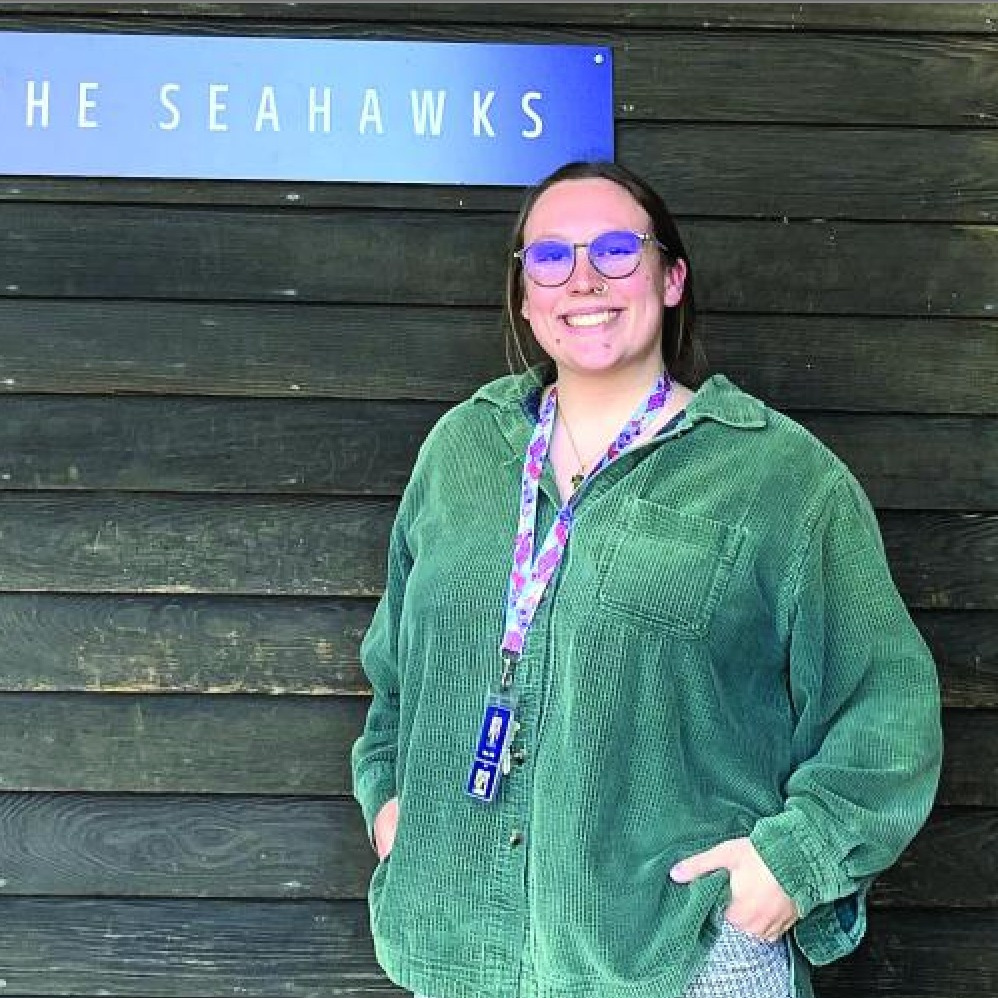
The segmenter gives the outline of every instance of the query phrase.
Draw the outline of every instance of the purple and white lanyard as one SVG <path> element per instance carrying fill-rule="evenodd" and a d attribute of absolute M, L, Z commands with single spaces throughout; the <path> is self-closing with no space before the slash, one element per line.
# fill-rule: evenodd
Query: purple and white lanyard
<path fill-rule="evenodd" d="M 557 387 L 552 387 L 540 411 L 538 422 L 526 451 L 522 475 L 520 511 L 508 591 L 504 633 L 501 649 L 505 664 L 502 687 L 511 685 L 513 669 L 522 651 L 527 633 L 546 588 L 561 562 L 566 548 L 574 517 L 574 494 L 560 509 L 534 560 L 535 532 L 539 486 L 550 443 L 557 406 Z M 614 460 L 644 432 L 664 405 L 672 389 L 672 381 L 664 371 L 646 398 L 637 408 L 604 455 L 585 476 L 579 489 Z"/>

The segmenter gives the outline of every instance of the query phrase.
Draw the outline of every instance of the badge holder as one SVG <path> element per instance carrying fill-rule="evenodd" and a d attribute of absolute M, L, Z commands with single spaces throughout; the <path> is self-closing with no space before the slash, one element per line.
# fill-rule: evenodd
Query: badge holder
<path fill-rule="evenodd" d="M 486 705 L 475 752 L 475 756 L 469 775 L 466 790 L 471 797 L 483 803 L 490 803 L 496 797 L 501 776 L 509 771 L 509 748 L 518 726 L 515 720 L 515 698 L 511 689 L 503 688 L 489 696 Z"/>

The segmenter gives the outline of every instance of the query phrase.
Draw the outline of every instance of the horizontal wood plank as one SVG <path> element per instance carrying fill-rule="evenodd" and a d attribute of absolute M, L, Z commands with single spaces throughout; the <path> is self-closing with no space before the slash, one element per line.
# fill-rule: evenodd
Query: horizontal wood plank
<path fill-rule="evenodd" d="M 358 805 L 350 798 L 317 799 L 229 796 L 0 793 L 0 824 L 4 843 L 0 896 L 177 897 L 274 899 L 287 898 L 364 899 L 375 861 Z M 941 809 L 933 816 L 895 866 L 877 879 L 872 903 L 879 908 L 998 908 L 998 861 L 991 846 L 998 835 L 998 814 L 995 810 Z"/>
<path fill-rule="evenodd" d="M 866 940 L 853 957 L 818 970 L 815 976 L 817 998 L 850 998 L 881 995 L 897 998 L 952 998 L 956 996 L 989 995 L 998 990 L 998 952 L 992 942 L 998 930 L 998 914 L 991 912 L 954 912 L 883 912 L 873 916 Z"/>
<path fill-rule="evenodd" d="M 998 510 L 998 418 L 887 416 L 834 416 L 813 414 L 800 417 L 806 427 L 848 464 L 879 509 L 977 509 Z"/>
<path fill-rule="evenodd" d="M 0 691 L 30 691 L 123 693 L 144 692 L 250 693 L 320 695 L 331 694 L 358 695 L 370 689 L 359 667 L 359 646 L 372 618 L 372 599 L 287 598 L 37 594 L 1 594 L 0 599 Z"/>
<path fill-rule="evenodd" d="M 29 590 L 136 593 L 143 592 L 366 596 L 379 594 L 386 560 L 387 540 L 397 504 L 389 500 L 350 501 L 321 498 L 241 499 L 190 496 L 158 497 L 80 493 L 0 493 L 0 591 Z"/>
<path fill-rule="evenodd" d="M 904 34 L 710 30 L 668 30 L 631 30 L 615 15 L 591 25 L 550 27 L 559 23 L 535 14 L 528 25 L 470 24 L 462 17 L 450 24 L 421 23 L 410 16 L 406 23 L 338 21 L 331 10 L 322 21 L 190 19 L 181 22 L 142 16 L 109 20 L 73 17 L 46 19 L 45 28 L 69 30 L 157 31 L 296 36 L 394 38 L 476 42 L 575 43 L 609 46 L 614 50 L 615 114 L 618 120 L 798 123 L 994 127 L 997 113 L 993 96 L 998 88 L 994 34 Z M 38 21 L 0 13 L 0 30 L 38 26 Z"/>
<path fill-rule="evenodd" d="M 361 732 L 368 702 L 365 697 L 261 697 L 241 696 L 52 694 L 0 694 L 8 720 L 0 730 L 1 790 L 210 793 L 215 794 L 350 794 L 350 788 L 350 747 Z M 992 735 L 998 718 L 994 711 L 950 709 L 945 714 L 946 752 L 939 804 L 998 807 L 998 744 Z"/>
<path fill-rule="evenodd" d="M 302 400 L 227 400 L 21 396 L 0 399 L 0 490 L 132 490 L 154 492 L 227 492 L 399 496 L 410 474 L 419 445 L 447 407 L 438 403 Z M 794 414 L 855 471 L 878 509 L 998 509 L 998 418 L 802 414 Z"/>
<path fill-rule="evenodd" d="M 288 898 L 363 899 L 375 861 L 358 804 L 350 798 L 224 797 L 160 794 L 144 795 L 0 794 L 0 828 L 4 834 L 1 896 Z"/>
<path fill-rule="evenodd" d="M 362 502 L 322 497 L 249 498 L 129 494 L 0 492 L 0 592 L 39 591 L 139 594 L 148 592 L 341 596 L 372 596 L 381 593 L 389 530 L 396 508 L 393 500 L 371 499 Z M 879 516 L 889 559 L 901 593 L 913 609 L 998 609 L 998 514 L 927 513 L 886 510 Z"/>
<path fill-rule="evenodd" d="M 957 515 L 922 513 L 887 513 L 879 515 L 881 530 L 895 580 L 906 600 L 913 608 L 952 609 L 998 609 L 998 586 L 994 577 L 998 569 L 998 515 L 972 513 Z"/>
<path fill-rule="evenodd" d="M 998 323 L 968 320 L 922 319 L 855 319 L 827 316 L 732 315 L 715 313 L 704 316 L 699 328 L 710 370 L 727 371 L 744 387 L 778 408 L 805 411 L 814 407 L 822 410 L 975 413 L 998 413 L 998 398 L 993 388 L 998 381 Z"/>
<path fill-rule="evenodd" d="M 10 923 L 0 942 L 0 963 L 9 992 L 16 996 L 135 996 L 139 998 L 205 998 L 209 996 L 239 995 L 256 998 L 286 995 L 295 998 L 324 998 L 329 995 L 405 995 L 388 984 L 374 962 L 367 908 L 362 902 L 313 901 L 254 903 L 244 901 L 5 899 L 0 900 L 0 916 Z"/>
<path fill-rule="evenodd" d="M 998 132 L 992 130 L 833 128 L 790 126 L 701 125 L 685 123 L 662 124 L 622 123 L 617 130 L 617 159 L 643 175 L 661 191 L 673 212 L 680 216 L 768 218 L 820 218 L 986 222 L 998 221 L 998 186 L 992 166 L 998 153 Z M 522 187 L 450 185 L 151 180 L 128 178 L 5 177 L 0 178 L 0 201 L 142 204 L 231 205 L 295 208 L 328 208 L 433 209 L 461 214 L 471 211 L 517 211 L 523 196 Z"/>
<path fill-rule="evenodd" d="M 781 126 L 702 126 L 678 124 L 659 126 L 630 124 L 619 128 L 618 158 L 654 184 L 676 215 L 895 220 L 917 220 L 985 222 L 998 220 L 998 180 L 993 166 L 998 154 L 998 132 L 991 130 L 808 128 Z"/>
<path fill-rule="evenodd" d="M 61 489 L 373 495 L 401 496 L 420 444 L 446 407 L 436 403 L 302 400 L 219 400 L 32 396 L 0 398 L 0 489 Z"/>
<path fill-rule="evenodd" d="M 264 998 L 280 993 L 311 998 L 332 994 L 354 998 L 405 994 L 389 984 L 375 963 L 370 938 L 367 906 L 362 902 L 305 901 L 248 903 L 239 901 L 10 899 L 0 901 L 0 914 L 7 927 L 0 940 L 0 958 L 11 993 L 22 996 L 73 995 L 117 995 L 150 998 L 196 998 L 234 993 Z M 990 995 L 998 978 L 998 958 L 992 941 L 998 929 L 998 914 L 991 912 L 879 912 L 873 916 L 868 937 L 856 956 L 817 972 L 819 998 L 890 994 L 894 998 L 952 998 L 957 994 Z"/>
<path fill-rule="evenodd" d="M 358 695 L 370 691 L 359 664 L 359 645 L 371 619 L 373 600 L 167 596 L 36 594 L 0 593 L 0 692 L 77 692 L 122 693 L 190 692 L 211 694 L 248 693 L 320 695 L 331 694 Z M 998 615 L 993 612 L 920 611 L 914 616 L 939 665 L 944 700 L 949 706 L 998 708 Z"/>
<path fill-rule="evenodd" d="M 878 907 L 998 909 L 998 849 L 993 848 L 998 838 L 998 810 L 938 809 L 895 865 L 877 880 L 873 888 L 872 903 Z"/>
<path fill-rule="evenodd" d="M 997 119 L 994 97 L 998 84 L 994 38 L 921 36 L 889 37 L 872 35 L 794 34 L 717 35 L 702 32 L 654 37 L 651 32 L 633 40 L 625 57 L 615 61 L 619 84 L 619 114 L 623 119 L 724 121 L 811 122 L 859 125 L 915 124 L 993 127 Z"/>
<path fill-rule="evenodd" d="M 0 790 L 84 790 L 100 792 L 173 792 L 219 794 L 348 794 L 350 790 L 350 746 L 361 731 L 367 708 L 366 697 L 273 697 L 165 695 L 7 694 L 0 697 L 12 713 L 0 732 Z"/>
<path fill-rule="evenodd" d="M 140 392 L 282 397 L 413 398 L 459 400 L 487 381 L 507 372 L 498 309 L 315 305 L 104 301 L 24 301 L 0 299 L 0 390 L 11 392 Z M 998 326 L 982 330 L 983 344 L 998 343 Z"/>
<path fill-rule="evenodd" d="M 0 392 L 139 392 L 241 396 L 459 400 L 507 370 L 498 309 L 108 301 L 41 301 L 0 299 Z M 917 319 L 705 313 L 699 318 L 707 371 L 722 371 L 779 409 L 998 414 L 998 320 Z"/>
<path fill-rule="evenodd" d="M 809 30 L 874 30 L 880 32 L 946 32 L 994 34 L 998 31 L 998 5 L 991 3 L 809 3 L 796 5 L 764 3 L 562 3 L 506 3 L 502 4 L 422 2 L 418 5 L 380 2 L 375 8 L 355 4 L 306 2 L 264 2 L 251 4 L 226 2 L 160 2 L 144 5 L 144 10 L 154 9 L 156 18 L 178 18 L 188 23 L 196 19 L 212 18 L 241 20 L 378 22 L 528 25 L 618 25 L 640 27 L 687 27 L 708 29 L 741 28 L 782 29 L 797 32 Z M 116 3 L 76 3 L 63 0 L 3 3 L 2 13 L 21 12 L 40 19 L 71 14 L 92 17 L 135 17 L 134 5 Z"/>
<path fill-rule="evenodd" d="M 974 612 L 922 611 L 914 613 L 914 620 L 930 647 L 939 667 L 945 701 L 953 706 L 998 708 L 998 617 L 992 612 Z"/>
<path fill-rule="evenodd" d="M 7 296 L 279 301 L 486 306 L 499 304 L 510 219 L 502 215 L 466 214 L 339 212 L 334 217 L 315 211 L 188 209 L 166 207 L 0 203 L 0 264 Z M 730 311 L 986 317 L 995 310 L 995 276 L 998 272 L 998 230 L 991 226 L 802 222 L 691 220 L 684 224 L 686 242 L 696 271 L 700 302 L 708 309 Z"/>
<path fill-rule="evenodd" d="M 998 741 L 994 736 L 998 719 L 996 711 L 951 709 L 943 712 L 943 723 L 945 747 L 938 803 L 942 805 L 993 807 L 998 806 Z"/>

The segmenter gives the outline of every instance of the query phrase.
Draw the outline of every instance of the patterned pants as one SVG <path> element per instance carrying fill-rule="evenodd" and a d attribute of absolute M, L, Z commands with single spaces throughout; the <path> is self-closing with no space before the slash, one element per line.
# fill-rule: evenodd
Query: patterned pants
<path fill-rule="evenodd" d="M 785 939 L 770 943 L 743 932 L 724 920 L 717 939 L 703 967 L 684 993 L 684 998 L 790 998 L 789 956 Z"/>

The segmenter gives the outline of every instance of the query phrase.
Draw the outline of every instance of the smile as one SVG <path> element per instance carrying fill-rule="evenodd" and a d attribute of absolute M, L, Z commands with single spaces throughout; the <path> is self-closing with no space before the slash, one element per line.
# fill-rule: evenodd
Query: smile
<path fill-rule="evenodd" d="M 571 314 L 563 316 L 563 321 L 572 328 L 589 328 L 608 323 L 619 314 L 619 310 L 605 310 L 600 312 Z"/>

